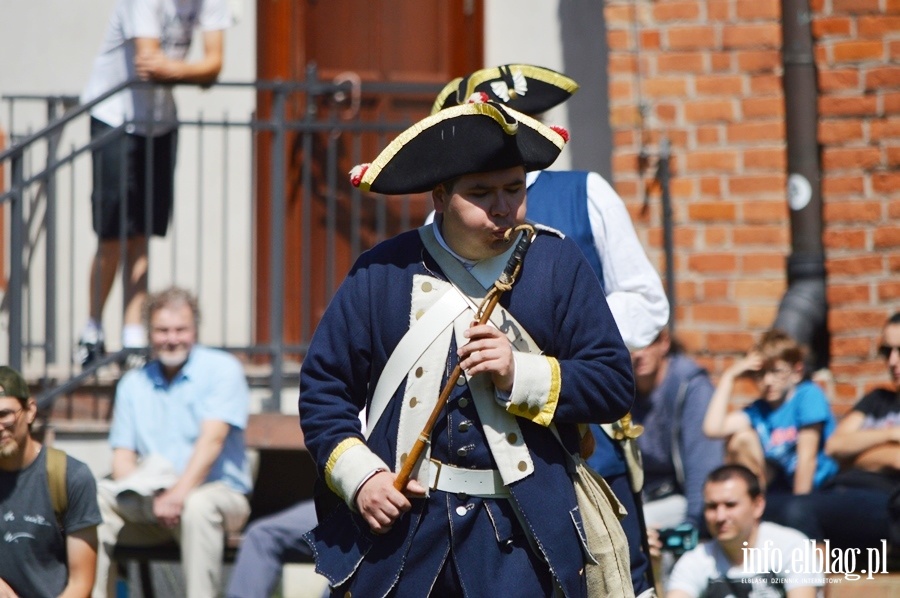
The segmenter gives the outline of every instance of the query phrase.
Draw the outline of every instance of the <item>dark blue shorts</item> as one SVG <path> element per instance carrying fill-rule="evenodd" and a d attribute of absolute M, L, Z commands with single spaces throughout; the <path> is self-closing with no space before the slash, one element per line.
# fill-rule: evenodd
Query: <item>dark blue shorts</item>
<path fill-rule="evenodd" d="M 165 236 L 171 216 L 174 191 L 174 176 L 177 142 L 177 129 L 161 136 L 153 137 L 125 134 L 92 151 L 93 165 L 93 184 L 92 201 L 93 229 L 100 238 L 106 240 L 119 238 L 123 230 L 127 238 L 139 236 Z M 96 140 L 115 128 L 92 117 L 91 122 L 91 139 Z M 147 158 L 152 151 L 152 164 L 149 172 L 153 175 L 148 178 Z"/>

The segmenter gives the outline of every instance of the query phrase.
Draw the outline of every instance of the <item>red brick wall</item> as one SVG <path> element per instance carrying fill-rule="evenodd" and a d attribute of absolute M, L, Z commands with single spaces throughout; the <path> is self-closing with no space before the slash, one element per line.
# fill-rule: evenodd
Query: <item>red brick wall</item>
<path fill-rule="evenodd" d="M 654 153 L 663 134 L 672 141 L 672 194 L 675 225 L 676 312 L 678 336 L 716 375 L 773 323 L 785 287 L 785 259 L 790 250 L 790 230 L 785 196 L 786 156 L 781 53 L 780 1 L 776 0 L 607 0 L 606 17 L 609 35 L 610 118 L 614 134 L 614 183 L 628 205 L 651 259 L 665 272 L 659 192 L 652 184 L 653 163 L 643 169 L 638 158 L 642 146 Z M 876 356 L 877 337 L 884 319 L 900 306 L 900 166 L 900 0 L 811 0 L 818 79 L 825 229 L 832 342 L 832 398 L 840 414 L 868 388 L 886 381 L 885 367 Z M 649 209 L 643 210 L 645 188 L 650 190 Z"/>

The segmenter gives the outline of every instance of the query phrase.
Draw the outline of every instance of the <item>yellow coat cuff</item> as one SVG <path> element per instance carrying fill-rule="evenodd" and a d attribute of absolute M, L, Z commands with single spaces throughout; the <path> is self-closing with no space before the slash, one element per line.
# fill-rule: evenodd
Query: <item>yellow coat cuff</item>
<path fill-rule="evenodd" d="M 353 502 L 354 496 L 360 485 L 371 472 L 377 469 L 391 470 L 383 460 L 370 450 L 360 438 L 351 437 L 340 442 L 331 453 L 326 463 L 324 475 L 327 486 L 347 503 L 352 509 L 356 508 Z"/>
<path fill-rule="evenodd" d="M 559 363 L 555 358 L 540 355 L 515 352 L 514 356 L 515 364 L 515 383 L 510 396 L 507 410 L 510 414 L 527 419 L 546 427 L 551 425 L 559 397 L 561 381 Z"/>

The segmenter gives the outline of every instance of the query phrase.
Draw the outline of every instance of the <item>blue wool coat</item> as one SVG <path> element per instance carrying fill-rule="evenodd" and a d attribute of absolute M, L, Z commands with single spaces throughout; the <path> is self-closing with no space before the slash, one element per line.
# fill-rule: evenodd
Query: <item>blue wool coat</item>
<path fill-rule="evenodd" d="M 315 552 L 318 571 L 337 586 L 365 596 L 422 596 L 433 587 L 443 564 L 450 559 L 465 595 L 496 595 L 513 588 L 518 596 L 545 596 L 559 586 L 566 596 L 585 596 L 583 533 L 564 450 L 549 428 L 519 416 L 520 429 L 534 465 L 533 473 L 509 486 L 511 499 L 483 499 L 434 491 L 425 499 L 413 499 L 413 509 L 402 517 L 386 535 L 373 535 L 362 518 L 326 490 L 319 498 L 321 524 L 306 537 Z M 349 439 L 363 440 L 358 417 L 360 410 L 368 405 L 384 365 L 409 326 L 413 276 L 445 277 L 414 230 L 382 243 L 360 257 L 329 306 L 318 327 L 301 371 L 300 418 L 307 446 L 315 460 L 320 477 L 327 480 L 338 448 Z M 615 421 L 629 411 L 634 396 L 631 363 L 597 279 L 574 242 L 542 231 L 528 250 L 518 281 L 500 301 L 548 355 L 558 360 L 560 381 L 553 419 L 570 453 L 578 451 L 577 423 Z M 432 437 L 432 458 L 457 466 L 496 469 L 488 449 L 466 385 L 457 386 Z M 397 428 L 405 383 L 401 385 L 365 444 L 388 465 L 396 462 Z M 451 344 L 446 370 L 455 366 L 455 345 Z"/>

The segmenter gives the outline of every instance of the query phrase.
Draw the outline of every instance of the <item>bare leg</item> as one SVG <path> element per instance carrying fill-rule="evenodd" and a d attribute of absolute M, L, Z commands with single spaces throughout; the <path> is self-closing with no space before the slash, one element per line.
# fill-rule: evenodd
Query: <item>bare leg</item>
<path fill-rule="evenodd" d="M 730 464 L 743 465 L 756 475 L 764 492 L 770 480 L 766 466 L 764 452 L 759 438 L 755 431 L 750 429 L 735 434 L 728 438 L 725 451 L 725 461 Z"/>
<path fill-rule="evenodd" d="M 147 295 L 148 279 L 148 243 L 146 235 L 129 239 L 127 243 L 126 286 L 124 295 L 125 301 L 125 308 L 123 321 L 125 325 L 133 324 L 142 325 L 142 306 Z"/>
<path fill-rule="evenodd" d="M 89 314 L 91 319 L 98 323 L 102 322 L 102 313 L 114 282 L 119 260 L 119 245 L 118 240 L 99 240 L 98 249 L 91 266 L 89 289 Z"/>
<path fill-rule="evenodd" d="M 91 271 L 89 295 L 90 299 L 90 315 L 91 321 L 82 333 L 78 358 L 82 365 L 87 365 L 105 353 L 104 341 L 100 325 L 102 321 L 102 314 L 115 280 L 122 250 L 118 239 L 100 241 Z M 123 291 L 125 306 L 123 317 L 123 345 L 130 347 L 146 346 L 146 337 L 141 321 L 142 305 L 147 293 L 148 261 L 147 236 L 139 236 L 127 239 L 125 249 L 125 262 L 123 266 Z"/>

